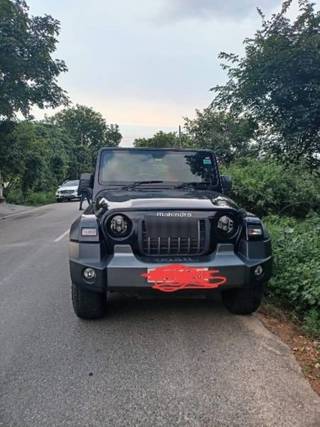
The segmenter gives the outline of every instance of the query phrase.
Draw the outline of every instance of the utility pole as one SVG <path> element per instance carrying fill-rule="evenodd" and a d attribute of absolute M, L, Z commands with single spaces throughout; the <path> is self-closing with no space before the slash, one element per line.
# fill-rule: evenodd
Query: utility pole
<path fill-rule="evenodd" d="M 179 146 L 181 149 L 181 138 L 182 134 L 181 129 L 181 125 L 179 125 L 178 132 Z"/>

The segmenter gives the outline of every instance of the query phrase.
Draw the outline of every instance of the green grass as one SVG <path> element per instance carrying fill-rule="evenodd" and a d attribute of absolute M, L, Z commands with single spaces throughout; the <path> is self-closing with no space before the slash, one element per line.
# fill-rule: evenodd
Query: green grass
<path fill-rule="evenodd" d="M 17 204 L 34 206 L 38 206 L 53 203 L 56 201 L 54 192 L 30 192 L 25 195 L 24 196 L 20 190 L 12 190 L 6 197 L 6 201 L 9 203 Z"/>

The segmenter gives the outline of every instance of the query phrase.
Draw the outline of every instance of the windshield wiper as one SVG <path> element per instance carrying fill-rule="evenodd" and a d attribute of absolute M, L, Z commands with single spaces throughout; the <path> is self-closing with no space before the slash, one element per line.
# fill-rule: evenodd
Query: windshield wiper
<path fill-rule="evenodd" d="M 133 183 L 128 185 L 121 188 L 123 190 L 130 190 L 134 189 L 139 186 L 146 184 L 153 184 L 164 183 L 164 181 L 162 180 L 146 180 L 144 181 L 139 181 L 133 182 Z"/>
<path fill-rule="evenodd" d="M 190 187 L 195 188 L 201 188 L 206 187 L 203 189 L 206 189 L 211 186 L 212 186 L 212 183 L 210 182 L 185 182 L 187 183 L 178 184 L 180 185 L 173 187 L 176 189 L 181 189 Z"/>

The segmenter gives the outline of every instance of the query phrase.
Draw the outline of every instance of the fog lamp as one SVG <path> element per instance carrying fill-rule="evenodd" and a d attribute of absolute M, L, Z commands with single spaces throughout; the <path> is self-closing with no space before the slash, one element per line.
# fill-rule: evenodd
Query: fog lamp
<path fill-rule="evenodd" d="M 260 265 L 259 265 L 255 268 L 254 273 L 256 277 L 260 277 L 263 273 L 264 271 L 262 266 Z"/>
<path fill-rule="evenodd" d="M 88 281 L 92 281 L 91 282 L 95 280 L 96 276 L 95 270 L 91 268 L 85 268 L 83 272 L 83 274 L 84 278 Z"/>

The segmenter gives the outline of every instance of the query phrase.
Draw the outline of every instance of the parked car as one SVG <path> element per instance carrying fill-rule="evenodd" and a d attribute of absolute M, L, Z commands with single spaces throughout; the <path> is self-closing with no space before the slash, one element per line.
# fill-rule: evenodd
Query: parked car
<path fill-rule="evenodd" d="M 79 200 L 78 192 L 79 180 L 74 180 L 70 181 L 66 181 L 59 187 L 58 188 L 56 192 L 56 198 L 57 202 L 60 202 L 74 200 Z"/>
<path fill-rule="evenodd" d="M 243 209 L 226 195 L 231 189 L 231 179 L 220 175 L 215 154 L 207 150 L 109 148 L 99 151 L 94 178 L 90 184 L 93 188 L 93 204 L 72 224 L 70 232 L 70 269 L 72 285 L 72 296 L 74 311 L 80 318 L 96 318 L 104 316 L 108 295 L 113 292 L 128 294 L 187 294 L 196 292 L 210 297 L 216 291 L 221 292 L 223 302 L 229 311 L 236 314 L 249 314 L 257 310 L 261 302 L 265 286 L 271 276 L 272 264 L 271 242 L 266 228 L 259 218 Z"/>

